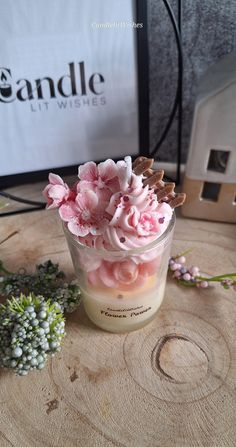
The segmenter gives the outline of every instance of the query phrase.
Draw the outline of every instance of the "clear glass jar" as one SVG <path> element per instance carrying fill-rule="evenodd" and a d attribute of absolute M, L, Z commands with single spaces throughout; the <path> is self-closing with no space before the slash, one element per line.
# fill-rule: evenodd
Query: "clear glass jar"
<path fill-rule="evenodd" d="M 63 226 L 76 274 L 81 289 L 85 311 L 92 322 L 101 328 L 113 332 L 125 332 L 139 329 L 153 319 L 162 302 L 164 295 L 170 250 L 175 223 L 175 214 L 163 234 L 150 244 L 140 248 L 126 251 L 109 251 L 104 249 L 98 250 L 82 244 L 70 233 L 65 223 Z"/>

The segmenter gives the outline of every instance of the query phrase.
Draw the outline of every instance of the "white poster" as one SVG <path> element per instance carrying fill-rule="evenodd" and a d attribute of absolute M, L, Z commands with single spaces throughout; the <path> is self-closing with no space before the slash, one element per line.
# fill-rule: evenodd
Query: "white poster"
<path fill-rule="evenodd" d="M 0 0 L 0 133 L 1 137 L 0 172 L 2 176 L 57 167 L 69 166 L 90 160 L 98 160 L 110 157 L 117 157 L 138 152 L 138 107 L 137 103 L 136 30 L 133 2 L 128 0 L 41 0 L 37 2 L 29 0 Z"/>

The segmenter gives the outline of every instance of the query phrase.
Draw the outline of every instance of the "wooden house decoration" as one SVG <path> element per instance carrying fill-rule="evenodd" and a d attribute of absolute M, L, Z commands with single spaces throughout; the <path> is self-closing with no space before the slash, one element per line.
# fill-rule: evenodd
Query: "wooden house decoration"
<path fill-rule="evenodd" d="M 236 53 L 231 53 L 223 58 L 209 69 L 203 77 L 199 86 L 199 92 L 197 97 L 193 122 L 189 153 L 185 175 L 183 189 L 187 194 L 187 199 L 181 210 L 184 216 L 226 222 L 236 222 Z"/>

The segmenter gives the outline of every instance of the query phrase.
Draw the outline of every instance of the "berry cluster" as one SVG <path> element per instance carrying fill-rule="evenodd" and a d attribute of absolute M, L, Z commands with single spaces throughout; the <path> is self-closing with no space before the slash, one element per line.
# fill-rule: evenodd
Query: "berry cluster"
<path fill-rule="evenodd" d="M 169 261 L 169 270 L 173 272 L 173 278 L 177 279 L 179 282 L 183 282 L 190 286 L 197 286 L 201 288 L 207 288 L 209 285 L 208 281 L 201 281 L 197 278 L 200 276 L 199 268 L 197 266 L 193 266 L 189 268 L 185 267 L 184 265 L 186 261 L 186 258 L 182 255 L 174 258 L 172 256 Z"/>
<path fill-rule="evenodd" d="M 35 369 L 41 370 L 44 366 L 48 355 L 53 355 L 60 350 L 61 341 L 65 334 L 65 324 L 63 315 L 60 306 L 41 296 L 36 296 L 33 294 L 26 296 L 21 293 L 20 297 L 8 299 L 4 305 L 0 303 L 0 366 L 12 369 L 16 373 L 22 376 L 28 374 L 30 370 Z"/>
<path fill-rule="evenodd" d="M 172 277 L 177 280 L 180 284 L 191 287 L 196 287 L 204 289 L 209 287 L 209 282 L 218 282 L 226 289 L 232 288 L 236 292 L 236 273 L 232 273 L 209 277 L 205 277 L 200 274 L 199 267 L 195 266 L 188 268 L 184 265 L 186 261 L 184 254 L 188 253 L 186 251 L 185 253 L 179 254 L 169 259 L 169 270 L 172 274 Z"/>
<path fill-rule="evenodd" d="M 232 280 L 234 279 L 228 278 L 224 278 L 226 279 L 222 279 L 220 283 L 224 288 L 224 289 L 228 289 L 232 288 L 235 292 L 236 290 L 236 281 Z"/>
<path fill-rule="evenodd" d="M 36 266 L 36 273 L 33 275 L 27 274 L 23 271 L 18 273 L 10 273 L 4 268 L 2 262 L 0 265 L 0 273 L 1 271 L 5 274 L 0 283 L 0 293 L 7 297 L 13 296 L 18 297 L 22 293 L 27 295 L 32 292 L 36 295 L 41 295 L 48 299 L 49 297 L 52 302 L 57 302 L 61 307 L 62 311 L 71 312 L 80 304 L 81 296 L 79 286 L 74 282 L 69 283 L 65 281 L 65 276 L 64 272 L 60 271 L 58 264 L 54 264 L 49 260 L 46 262 Z"/>

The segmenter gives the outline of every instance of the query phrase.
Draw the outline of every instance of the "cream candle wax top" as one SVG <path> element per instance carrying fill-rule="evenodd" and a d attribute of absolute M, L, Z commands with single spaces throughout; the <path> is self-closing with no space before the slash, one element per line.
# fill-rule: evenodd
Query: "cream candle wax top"
<path fill-rule="evenodd" d="M 124 332 L 142 327 L 144 322 L 151 320 L 160 306 L 163 299 L 165 284 L 165 275 L 162 280 L 158 285 L 156 275 L 152 276 L 147 278 L 145 285 L 129 291 L 125 291 L 117 289 L 113 289 L 108 293 L 104 293 L 104 289 L 94 288 L 95 287 L 89 288 L 83 292 L 84 298 L 84 306 L 87 314 L 94 323 L 107 330 L 115 332 Z"/>

